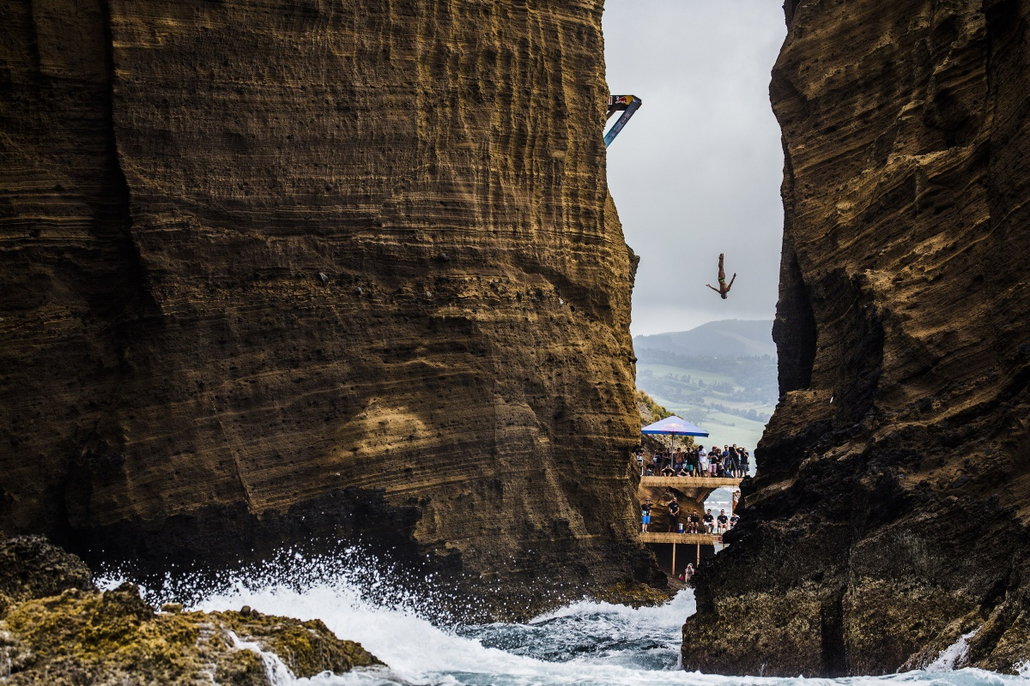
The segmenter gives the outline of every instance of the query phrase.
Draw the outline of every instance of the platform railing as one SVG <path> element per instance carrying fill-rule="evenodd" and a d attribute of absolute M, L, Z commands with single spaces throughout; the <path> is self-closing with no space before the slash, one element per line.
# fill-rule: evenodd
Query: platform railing
<path fill-rule="evenodd" d="M 640 486 L 645 487 L 660 487 L 664 486 L 696 488 L 716 488 L 725 486 L 732 487 L 739 487 L 742 479 L 734 477 L 707 477 L 685 476 L 642 476 Z"/>
<path fill-rule="evenodd" d="M 640 540 L 644 543 L 672 543 L 694 545 L 710 545 L 723 544 L 722 534 L 661 532 L 648 532 L 640 532 Z"/>

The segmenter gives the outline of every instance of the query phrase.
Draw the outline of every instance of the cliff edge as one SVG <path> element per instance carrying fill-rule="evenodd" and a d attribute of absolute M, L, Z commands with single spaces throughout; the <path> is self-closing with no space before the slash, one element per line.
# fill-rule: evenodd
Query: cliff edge
<path fill-rule="evenodd" d="M 91 562 L 131 560 L 157 572 L 172 565 L 223 564 L 264 557 L 281 544 L 320 548 L 356 540 L 410 568 L 436 572 L 517 615 L 561 587 L 596 588 L 654 572 L 636 540 L 629 449 L 639 440 L 629 319 L 633 261 L 606 186 L 602 133 L 606 101 L 600 0 L 566 3 L 314 0 L 286 3 L 106 0 L 9 2 L 3 29 L 0 293 L 0 526 L 10 534 L 43 533 Z"/>
<path fill-rule="evenodd" d="M 928 666 L 954 645 L 954 664 L 1014 673 L 1030 656 L 1030 311 L 1026 257 L 1030 252 L 1030 175 L 1027 171 L 1030 3 L 1019 1 L 790 2 L 785 7 L 789 33 L 773 72 L 770 96 L 783 133 L 785 230 L 776 323 L 781 399 L 756 454 L 760 472 L 745 496 L 741 526 L 726 537 L 731 546 L 696 577 L 698 612 L 684 625 L 684 668 L 733 673 L 796 675 L 876 674 Z"/>

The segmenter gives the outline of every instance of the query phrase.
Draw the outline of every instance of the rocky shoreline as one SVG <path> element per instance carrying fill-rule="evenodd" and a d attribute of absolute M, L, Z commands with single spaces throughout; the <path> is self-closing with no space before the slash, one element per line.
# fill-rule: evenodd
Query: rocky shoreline
<path fill-rule="evenodd" d="M 327 671 L 336 674 L 383 664 L 355 642 L 338 639 L 320 620 L 307 621 L 262 614 L 246 607 L 230 612 L 183 612 L 181 605 L 167 604 L 158 612 L 144 602 L 135 586 L 127 583 L 103 592 L 94 587 L 89 570 L 81 560 L 34 535 L 0 540 L 0 680 L 12 686 L 39 684 L 70 686 L 87 683 L 97 686 L 190 686 L 215 682 L 227 686 L 269 686 L 271 673 L 285 668 L 295 677 L 310 677 Z"/>

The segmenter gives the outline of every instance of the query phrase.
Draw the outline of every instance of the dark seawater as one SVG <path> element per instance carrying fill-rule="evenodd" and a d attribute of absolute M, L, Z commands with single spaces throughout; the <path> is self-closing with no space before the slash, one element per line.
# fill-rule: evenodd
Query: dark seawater
<path fill-rule="evenodd" d="M 277 686 L 298 684 L 371 686 L 385 684 L 505 686 L 614 684 L 632 686 L 683 684 L 702 686 L 800 686 L 925 684 L 937 686 L 1030 685 L 1030 665 L 1017 677 L 970 669 L 952 670 L 964 647 L 961 642 L 946 651 L 930 670 L 886 676 L 833 679 L 738 677 L 683 672 L 677 665 L 682 621 L 695 610 L 692 591 L 683 591 L 663 607 L 638 609 L 583 600 L 523 624 L 494 624 L 441 627 L 424 618 L 431 614 L 423 602 L 378 581 L 353 558 L 343 565 L 318 561 L 300 565 L 308 574 L 263 572 L 230 579 L 219 589 L 185 598 L 172 587 L 148 592 L 152 599 L 185 599 L 194 610 L 232 610 L 247 605 L 263 613 L 323 620 L 338 636 L 357 641 L 390 666 L 339 677 L 326 674 L 309 679 L 295 679 L 273 655 L 263 656 L 270 675 Z M 121 580 L 111 577 L 105 583 L 112 586 Z"/>

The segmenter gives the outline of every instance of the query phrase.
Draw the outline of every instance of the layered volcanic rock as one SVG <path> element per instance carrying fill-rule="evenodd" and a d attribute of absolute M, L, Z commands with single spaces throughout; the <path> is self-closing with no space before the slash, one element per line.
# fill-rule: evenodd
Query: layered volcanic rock
<path fill-rule="evenodd" d="M 778 312 L 774 333 L 779 351 L 782 398 L 756 454 L 760 473 L 745 497 L 741 526 L 727 537 L 732 546 L 697 577 L 698 612 L 684 626 L 684 666 L 701 670 L 792 675 L 880 673 L 925 666 L 965 637 L 969 651 L 956 664 L 1013 672 L 1030 657 L 1030 288 L 1025 256 L 1030 255 L 1030 135 L 1026 94 L 1030 91 L 1030 3 L 911 0 L 893 3 L 861 1 L 786 3 L 789 34 L 773 73 L 771 100 L 783 130 L 785 231 Z"/>
<path fill-rule="evenodd" d="M 639 434 L 628 323 L 633 262 L 606 187 L 602 133 L 605 105 L 600 0 L 567 3 L 314 0 L 287 3 L 100 0 L 4 2 L 0 275 L 0 524 L 8 533 L 43 532 L 91 561 L 133 559 L 155 568 L 198 559 L 218 563 L 265 555 L 284 543 L 359 539 L 408 563 L 424 560 L 494 599 L 540 597 L 566 583 L 597 587 L 654 570 L 632 537 L 636 529 L 629 453 Z"/>

